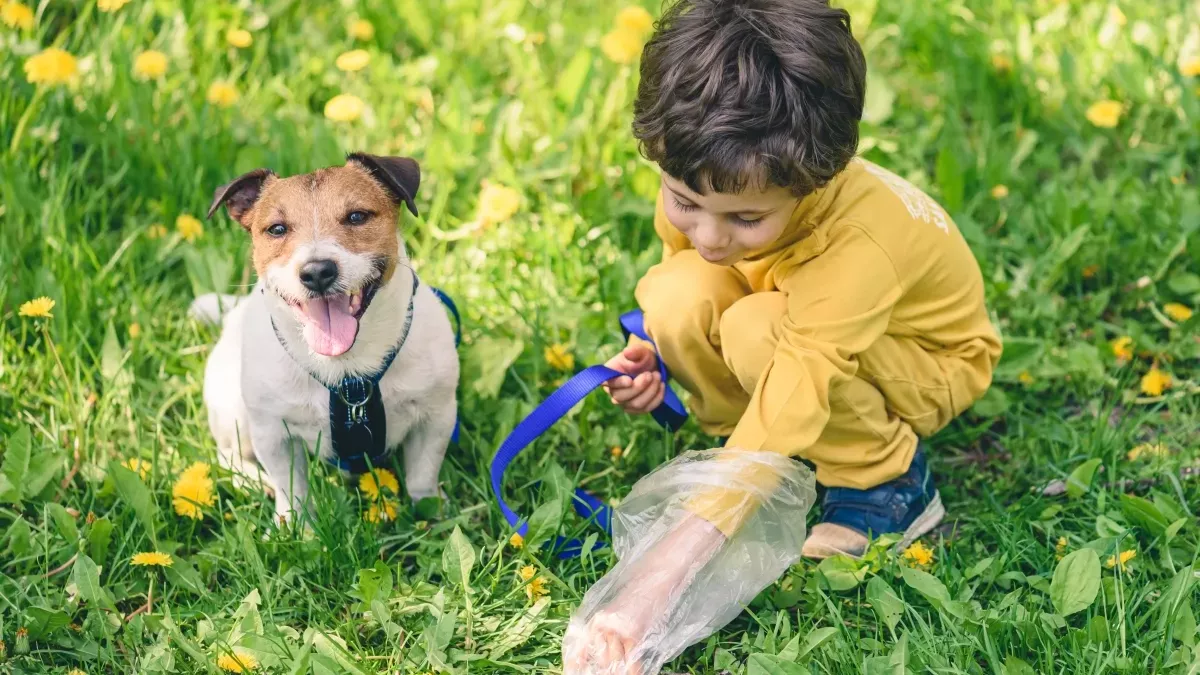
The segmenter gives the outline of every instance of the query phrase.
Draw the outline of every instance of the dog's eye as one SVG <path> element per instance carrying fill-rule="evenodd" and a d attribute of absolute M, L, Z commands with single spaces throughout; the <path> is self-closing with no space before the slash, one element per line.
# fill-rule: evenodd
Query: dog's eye
<path fill-rule="evenodd" d="M 353 211 L 347 215 L 347 222 L 352 225 L 359 225 L 365 223 L 370 215 L 364 211 Z"/>
<path fill-rule="evenodd" d="M 266 233 L 274 237 L 280 237 L 286 234 L 288 230 L 287 226 L 281 223 L 271 224 L 266 230 Z"/>

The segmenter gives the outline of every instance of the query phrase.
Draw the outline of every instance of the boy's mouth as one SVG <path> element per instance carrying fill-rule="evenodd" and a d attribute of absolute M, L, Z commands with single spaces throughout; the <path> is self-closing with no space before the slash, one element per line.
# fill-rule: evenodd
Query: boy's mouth
<path fill-rule="evenodd" d="M 360 320 L 370 304 L 379 287 L 379 279 L 376 278 L 352 293 L 329 293 L 299 301 L 287 300 L 301 325 L 304 338 L 312 352 L 329 357 L 334 357 L 345 353 L 352 347 L 356 339 Z"/>
<path fill-rule="evenodd" d="M 729 251 L 707 249 L 702 247 L 697 246 L 696 249 L 701 257 L 708 262 L 713 263 L 720 263 L 730 257 Z"/>

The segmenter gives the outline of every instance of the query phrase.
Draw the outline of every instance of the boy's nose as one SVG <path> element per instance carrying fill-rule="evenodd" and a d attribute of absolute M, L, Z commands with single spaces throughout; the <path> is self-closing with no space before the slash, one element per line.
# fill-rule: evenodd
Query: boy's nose
<path fill-rule="evenodd" d="M 727 247 L 729 240 L 721 230 L 719 226 L 712 222 L 702 222 L 695 228 L 693 238 L 693 243 L 707 249 L 714 250 L 722 250 Z"/>

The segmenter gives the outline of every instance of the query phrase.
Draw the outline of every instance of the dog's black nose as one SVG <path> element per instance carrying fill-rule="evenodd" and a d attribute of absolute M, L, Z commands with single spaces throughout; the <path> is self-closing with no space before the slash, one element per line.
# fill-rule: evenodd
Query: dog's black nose
<path fill-rule="evenodd" d="M 302 284 L 311 291 L 322 294 L 326 292 L 334 285 L 338 278 L 339 272 L 337 265 L 333 260 L 324 259 L 307 262 L 301 267 L 299 277 Z"/>

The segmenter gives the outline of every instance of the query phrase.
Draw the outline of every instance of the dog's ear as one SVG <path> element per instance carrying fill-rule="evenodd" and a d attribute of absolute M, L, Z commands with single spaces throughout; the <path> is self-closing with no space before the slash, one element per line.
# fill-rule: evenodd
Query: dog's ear
<path fill-rule="evenodd" d="M 207 212 L 207 217 L 211 218 L 213 213 L 224 203 L 231 217 L 248 230 L 248 225 L 244 219 L 248 212 L 259 198 L 264 184 L 267 178 L 276 176 L 270 169 L 260 168 L 247 173 L 216 189 L 213 200 Z"/>
<path fill-rule="evenodd" d="M 357 163 L 383 184 L 398 205 L 402 201 L 415 217 L 418 213 L 414 200 L 420 181 L 420 171 L 418 163 L 413 159 L 405 157 L 384 157 L 361 153 L 352 153 L 347 156 L 347 160 Z"/>

